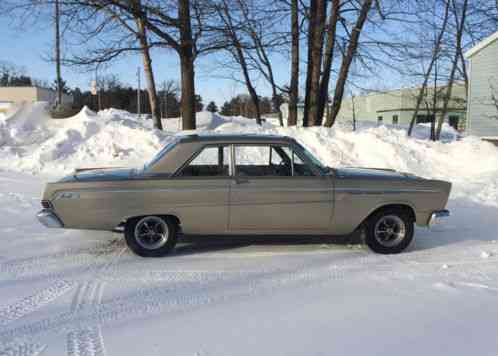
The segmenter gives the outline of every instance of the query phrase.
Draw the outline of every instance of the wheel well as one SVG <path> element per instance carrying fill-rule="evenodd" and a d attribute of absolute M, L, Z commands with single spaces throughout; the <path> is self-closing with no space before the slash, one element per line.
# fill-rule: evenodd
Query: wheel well
<path fill-rule="evenodd" d="M 180 221 L 178 217 L 174 215 L 161 215 L 165 218 L 168 218 L 172 220 L 177 226 L 180 226 Z"/>
<path fill-rule="evenodd" d="M 147 216 L 153 215 L 160 216 L 167 219 L 171 219 L 177 226 L 180 226 L 180 220 L 177 216 L 169 214 L 163 215 L 165 214 L 148 214 L 146 215 L 136 216 L 132 216 L 128 217 L 121 222 L 118 226 L 119 227 L 124 227 L 129 220 L 132 219 L 138 219 Z"/>
<path fill-rule="evenodd" d="M 414 223 L 416 220 L 416 216 L 414 211 L 412 207 L 408 205 L 404 204 L 388 204 L 380 207 L 371 212 L 364 220 L 363 223 L 364 223 L 370 219 L 373 215 L 378 213 L 380 211 L 391 209 L 401 210 L 405 212 L 409 215 L 409 217 L 413 219 Z"/>

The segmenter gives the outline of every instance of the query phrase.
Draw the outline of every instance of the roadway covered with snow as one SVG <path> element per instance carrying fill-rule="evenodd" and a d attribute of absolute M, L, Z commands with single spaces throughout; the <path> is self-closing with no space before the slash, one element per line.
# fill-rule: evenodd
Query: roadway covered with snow
<path fill-rule="evenodd" d="M 287 134 L 296 138 L 330 166 L 369 166 L 392 168 L 424 176 L 449 180 L 454 183 L 449 205 L 452 215 L 446 224 L 429 230 L 417 227 L 414 241 L 405 253 L 393 256 L 375 255 L 362 246 L 336 242 L 333 238 L 206 238 L 184 239 L 171 257 L 145 260 L 130 253 L 120 235 L 111 233 L 44 229 L 35 219 L 44 182 L 71 171 L 76 167 L 101 165 L 140 166 L 177 132 L 178 120 L 166 120 L 166 132 L 152 131 L 150 121 L 138 121 L 132 114 L 111 110 L 96 114 L 86 110 L 69 120 L 48 120 L 41 103 L 0 119 L 0 229 L 2 240 L 0 251 L 0 355 L 240 355 L 271 354 L 300 355 L 421 355 L 495 355 L 498 348 L 496 329 L 498 317 L 498 153 L 496 148 L 473 137 L 454 140 L 455 133 L 446 128 L 445 142 L 435 143 L 425 140 L 427 127 L 418 127 L 416 138 L 406 139 L 403 128 L 363 126 L 355 133 L 347 127 L 301 129 L 281 128 L 268 123 L 261 128 L 244 118 L 226 118 L 206 113 L 199 114 L 200 132 L 253 132 Z"/>

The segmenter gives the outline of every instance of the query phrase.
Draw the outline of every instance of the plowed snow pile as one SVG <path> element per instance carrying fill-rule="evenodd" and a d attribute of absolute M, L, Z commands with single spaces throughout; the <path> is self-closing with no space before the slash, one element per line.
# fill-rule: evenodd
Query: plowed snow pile
<path fill-rule="evenodd" d="M 498 155 L 495 147 L 474 137 L 467 137 L 456 141 L 457 134 L 450 127 L 445 126 L 442 142 L 432 142 L 427 139 L 429 128 L 420 124 L 416 129 L 414 138 L 407 138 L 405 129 L 392 126 L 375 126 L 363 123 L 355 133 L 345 124 L 331 128 L 283 128 L 267 122 L 261 128 L 251 120 L 241 117 L 225 117 L 202 111 L 197 117 L 198 132 L 282 134 L 294 137 L 316 154 L 322 161 L 331 166 L 360 166 L 390 168 L 432 178 L 445 179 L 454 182 L 453 198 L 462 194 L 487 204 L 498 205 Z M 117 166 L 141 166 L 176 134 L 184 134 L 178 132 L 179 124 L 178 119 L 163 120 L 165 131 L 153 130 L 151 120 L 137 119 L 136 115 L 123 111 L 111 109 L 95 113 L 86 108 L 72 118 L 61 120 L 49 119 L 43 103 L 21 106 L 14 115 L 4 117 L 0 122 L 0 153 L 2 157 L 0 168 L 5 170 L 22 171 L 47 175 L 60 175 L 68 173 L 77 167 L 106 165 Z"/>

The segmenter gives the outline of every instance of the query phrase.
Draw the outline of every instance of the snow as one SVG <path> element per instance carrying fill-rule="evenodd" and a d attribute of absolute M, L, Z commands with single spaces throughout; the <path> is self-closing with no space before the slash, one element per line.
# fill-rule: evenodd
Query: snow
<path fill-rule="evenodd" d="M 282 128 L 269 121 L 261 127 L 242 117 L 225 117 L 208 113 L 198 113 L 198 133 L 246 132 L 290 135 L 297 139 L 328 165 L 384 167 L 454 182 L 448 207 L 453 213 L 446 224 L 429 229 L 417 228 L 415 240 L 405 253 L 393 256 L 375 255 L 362 246 L 335 243 L 335 238 L 302 237 L 226 238 L 202 237 L 183 240 L 172 256 L 160 259 L 142 259 L 129 252 L 120 235 L 114 233 L 45 229 L 33 217 L 39 209 L 40 193 L 45 182 L 83 166 L 141 166 L 178 133 L 178 119 L 163 120 L 165 132 L 153 130 L 151 120 L 138 120 L 135 115 L 114 109 L 94 113 L 86 109 L 71 119 L 49 120 L 44 103 L 19 106 L 16 112 L 0 116 L 0 230 L 3 242 L 0 251 L 0 355 L 253 355 L 257 354 L 314 355 L 346 354 L 351 355 L 439 355 L 458 354 L 495 355 L 498 348 L 496 335 L 498 275 L 498 152 L 495 146 L 472 137 L 460 137 L 449 127 L 444 128 L 444 142 L 429 142 L 427 126 L 417 125 L 414 138 L 406 138 L 406 128 L 363 124 L 353 133 L 347 124 L 332 128 Z"/>

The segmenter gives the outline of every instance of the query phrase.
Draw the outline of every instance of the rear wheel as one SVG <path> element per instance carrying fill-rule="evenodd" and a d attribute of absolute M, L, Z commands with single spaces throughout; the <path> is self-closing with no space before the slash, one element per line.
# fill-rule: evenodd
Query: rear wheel
<path fill-rule="evenodd" d="M 133 218 L 128 220 L 125 227 L 125 237 L 127 244 L 132 251 L 138 255 L 144 257 L 159 257 L 167 255 L 176 245 L 178 228 L 177 224 L 170 219 L 159 216 L 144 216 L 146 217 Z"/>
<path fill-rule="evenodd" d="M 378 212 L 371 216 L 367 222 L 366 231 L 366 236 L 365 243 L 375 252 L 385 254 L 392 254 L 399 253 L 405 249 L 411 242 L 413 238 L 414 228 L 413 226 L 414 222 L 412 217 L 405 211 L 401 209 L 386 209 Z"/>

